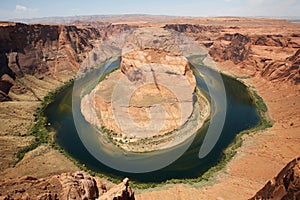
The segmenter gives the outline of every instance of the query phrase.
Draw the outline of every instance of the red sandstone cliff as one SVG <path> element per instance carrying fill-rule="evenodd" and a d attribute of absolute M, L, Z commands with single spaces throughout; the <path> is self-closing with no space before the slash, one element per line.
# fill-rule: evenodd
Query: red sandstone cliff
<path fill-rule="evenodd" d="M 10 98 L 7 96 L 11 87 L 14 85 L 13 89 L 21 91 L 23 86 L 17 86 L 15 82 L 15 78 L 20 78 L 26 75 L 33 75 L 42 80 L 45 76 L 50 76 L 60 80 L 64 80 L 72 77 L 77 72 L 79 65 L 96 44 L 110 35 L 129 29 L 129 26 L 125 25 L 108 25 L 93 27 L 82 27 L 58 25 L 42 25 L 38 24 L 34 25 L 29 25 L 18 23 L 15 24 L 11 23 L 4 26 L 0 26 L 0 101 Z"/>
<path fill-rule="evenodd" d="M 26 74 L 34 75 L 41 79 L 45 76 L 52 76 L 60 80 L 70 78 L 78 69 L 80 64 L 95 45 L 105 38 L 133 27 L 128 25 L 102 25 L 93 27 L 89 26 L 40 25 L 29 25 L 18 23 L 10 23 L 0 27 L 0 96 L 2 101 L 10 98 L 7 96 L 10 89 L 15 83 L 14 79 L 22 77 Z M 163 27 L 181 32 L 191 37 L 208 48 L 210 56 L 217 62 L 229 62 L 249 71 L 249 75 L 257 75 L 272 81 L 276 80 L 283 81 L 287 80 L 296 84 L 300 83 L 299 64 L 300 33 L 293 33 L 266 35 L 258 34 L 242 34 L 239 27 L 230 27 L 184 24 L 170 24 Z M 13 89 L 20 91 L 25 88 L 16 85 Z"/>
<path fill-rule="evenodd" d="M 298 158 L 293 160 L 284 167 L 273 180 L 268 181 L 264 187 L 259 191 L 258 191 L 254 197 L 249 200 L 270 199 L 278 200 L 283 199 L 288 199 L 293 200 L 300 199 L 300 158 Z"/>
<path fill-rule="evenodd" d="M 227 67 L 238 67 L 247 70 L 250 76 L 260 76 L 271 81 L 287 81 L 296 84 L 300 84 L 300 55 L 300 34 L 283 31 L 274 28 L 274 31 L 279 32 L 284 32 L 281 34 L 271 34 L 251 33 L 244 34 L 240 27 L 205 26 L 186 24 L 170 24 L 165 26 L 165 28 L 172 29 L 176 31 L 181 32 L 194 39 L 208 48 L 209 54 L 215 61 L 221 63 L 226 62 Z"/>

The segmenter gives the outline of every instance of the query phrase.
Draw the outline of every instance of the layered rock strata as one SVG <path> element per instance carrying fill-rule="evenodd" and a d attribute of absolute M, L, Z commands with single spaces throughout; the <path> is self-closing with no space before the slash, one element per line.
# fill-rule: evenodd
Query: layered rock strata
<path fill-rule="evenodd" d="M 82 99 L 81 110 L 87 121 L 100 128 L 105 128 L 104 132 L 108 132 L 110 138 L 120 146 L 127 150 L 140 152 L 149 151 L 170 147 L 183 141 L 197 131 L 201 126 L 209 114 L 209 107 L 207 102 L 204 97 L 197 98 L 195 93 L 196 81 L 187 59 L 185 57 L 173 54 L 165 51 L 154 49 L 147 49 L 145 50 L 133 51 L 122 56 L 120 70 L 111 73 L 101 82 L 96 87 L 91 93 Z M 191 131 L 179 140 L 177 138 L 180 130 L 184 125 L 195 127 Z M 151 142 L 142 142 L 143 148 L 141 146 L 142 139 L 150 139 Z M 196 124 L 190 119 L 199 120 Z M 197 112 L 201 112 L 200 116 Z M 172 140 L 176 140 L 175 144 Z"/>
<path fill-rule="evenodd" d="M 78 70 L 81 62 L 87 57 L 88 53 L 104 39 L 112 35 L 130 28 L 126 25 L 106 25 L 95 27 L 82 27 L 62 25 L 41 25 L 39 24 L 29 25 L 18 23 L 5 23 L 0 25 L 0 101 L 5 100 L 9 100 L 8 94 L 11 88 L 17 93 L 33 92 L 23 84 L 15 81 L 16 77 L 18 80 L 29 75 L 36 76 L 39 80 L 48 77 L 62 81 L 68 80 L 74 76 Z"/>

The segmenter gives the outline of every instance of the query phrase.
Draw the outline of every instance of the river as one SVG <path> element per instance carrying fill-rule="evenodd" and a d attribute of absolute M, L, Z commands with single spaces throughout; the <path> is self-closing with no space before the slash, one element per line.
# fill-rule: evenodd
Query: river
<path fill-rule="evenodd" d="M 138 182 L 160 182 L 171 179 L 180 179 L 195 178 L 200 176 L 210 168 L 218 163 L 222 159 L 223 151 L 234 139 L 237 134 L 242 131 L 256 126 L 260 120 L 258 112 L 245 85 L 238 81 L 225 75 L 221 75 L 226 92 L 226 115 L 224 125 L 220 136 L 216 144 L 206 157 L 199 159 L 199 150 L 207 133 L 210 121 L 206 123 L 202 129 L 197 132 L 188 150 L 173 163 L 161 169 L 155 171 L 144 173 L 133 173 L 123 172 L 109 167 L 99 161 L 87 150 L 80 137 L 75 126 L 73 116 L 73 112 L 80 116 L 80 109 L 76 110 L 72 109 L 72 103 L 80 105 L 80 101 L 76 99 L 72 101 L 73 92 L 79 93 L 83 91 L 74 91 L 72 86 L 67 88 L 56 96 L 55 101 L 46 107 L 45 114 L 48 121 L 56 132 L 56 142 L 69 154 L 89 169 L 109 176 L 122 178 L 127 177 Z M 114 156 L 122 162 L 130 161 L 130 154 L 117 153 L 116 147 L 107 147 L 112 149 L 108 150 L 98 145 L 94 144 L 97 136 L 92 126 L 87 123 L 82 128 L 88 136 L 87 141 L 91 143 L 92 148 L 98 148 L 102 156 Z M 208 88 L 206 84 L 210 84 L 201 77 L 196 74 L 197 85 L 208 97 L 210 92 Z M 218 106 L 221 102 L 217 100 L 212 100 L 212 120 L 214 120 L 214 112 L 218 113 Z M 205 75 L 208 71 L 213 81 L 214 71 L 201 65 L 203 71 L 200 72 Z M 154 152 L 155 156 L 162 160 L 168 155 L 167 152 Z M 91 73 L 89 84 L 94 83 L 93 77 L 97 73 Z M 145 161 L 151 162 L 151 157 L 145 154 Z M 118 66 L 119 62 L 114 62 L 111 66 L 111 68 Z M 81 83 L 82 87 L 88 83 Z M 218 93 L 217 88 L 214 92 Z"/>

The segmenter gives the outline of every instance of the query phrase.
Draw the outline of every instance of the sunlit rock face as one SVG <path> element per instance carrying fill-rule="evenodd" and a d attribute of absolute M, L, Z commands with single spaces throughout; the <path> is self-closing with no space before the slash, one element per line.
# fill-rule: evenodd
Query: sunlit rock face
<path fill-rule="evenodd" d="M 129 179 L 125 178 L 122 182 L 117 185 L 109 186 L 98 177 L 93 177 L 85 172 L 81 171 L 77 171 L 73 173 L 64 173 L 57 175 L 47 177 L 43 178 L 38 178 L 30 176 L 25 176 L 12 179 L 5 179 L 2 181 L 0 186 L 4 188 L 1 199 L 62 199 L 67 200 L 76 199 L 81 200 L 88 199 L 95 200 L 93 199 L 105 200 L 109 199 L 128 200 L 135 200 L 133 189 L 129 185 Z"/>
<path fill-rule="evenodd" d="M 129 136 L 144 137 L 154 136 L 156 134 L 163 134 L 178 128 L 187 121 L 193 110 L 193 94 L 195 90 L 196 83 L 195 78 L 190 68 L 186 58 L 159 50 L 148 49 L 143 51 L 134 51 L 124 55 L 122 58 L 120 69 L 107 76 L 105 80 L 100 83 L 91 94 L 95 97 L 95 108 L 101 119 L 104 126 L 109 129 Z M 184 113 L 181 112 L 184 107 Z"/>

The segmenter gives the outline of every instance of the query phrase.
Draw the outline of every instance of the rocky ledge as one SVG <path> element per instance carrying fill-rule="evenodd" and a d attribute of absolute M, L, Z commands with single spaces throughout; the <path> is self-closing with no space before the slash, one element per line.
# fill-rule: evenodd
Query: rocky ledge
<path fill-rule="evenodd" d="M 121 63 L 120 70 L 117 70 L 106 76 L 104 80 L 99 83 L 93 91 L 82 99 L 81 110 L 87 121 L 108 133 L 108 137 L 119 146 L 128 151 L 141 152 L 150 151 L 167 148 L 179 144 L 188 138 L 200 128 L 209 114 L 209 108 L 208 101 L 200 94 L 200 90 L 196 95 L 196 81 L 187 59 L 182 56 L 162 50 L 154 49 L 145 49 L 130 52 L 123 55 Z"/>
<path fill-rule="evenodd" d="M 266 184 L 261 190 L 257 192 L 255 196 L 250 199 L 250 200 L 271 199 L 300 199 L 300 157 L 298 157 L 287 164 L 279 173 L 273 180 L 269 180 Z"/>
<path fill-rule="evenodd" d="M 101 200 L 110 200 L 114 199 L 123 200 L 134 200 L 134 193 L 129 185 L 129 179 L 125 178 L 122 183 L 116 185 L 109 188 L 106 184 L 103 183 L 101 179 L 97 177 L 93 177 L 84 172 L 79 171 L 74 173 L 63 173 L 63 174 L 45 178 L 40 178 L 38 179 L 34 177 L 28 176 L 12 179 L 7 179 L 0 182 L 0 199 L 10 200 L 11 199 L 35 199 L 39 200 L 54 199 L 62 199 L 66 200 L 79 199 L 88 199 L 92 200 L 96 199 Z"/>

